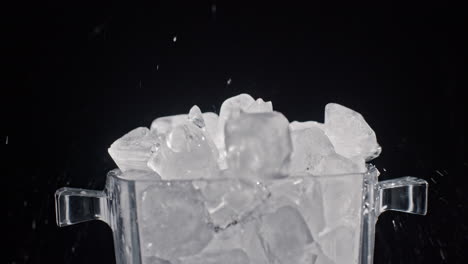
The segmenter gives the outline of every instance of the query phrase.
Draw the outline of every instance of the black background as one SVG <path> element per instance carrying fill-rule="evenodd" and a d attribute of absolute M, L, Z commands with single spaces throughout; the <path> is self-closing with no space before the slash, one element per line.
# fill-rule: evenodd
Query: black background
<path fill-rule="evenodd" d="M 68 186 L 95 189 L 103 189 L 106 172 L 115 167 L 107 152 L 107 147 L 116 139 L 135 127 L 148 126 L 155 117 L 187 112 L 195 103 L 204 111 L 218 111 L 223 99 L 243 92 L 272 101 L 275 109 L 283 113 L 291 120 L 323 120 L 323 108 L 327 102 L 336 102 L 361 112 L 377 134 L 384 153 L 374 162 L 382 172 L 381 180 L 410 175 L 425 179 L 430 183 L 428 215 L 424 217 L 390 212 L 381 216 L 377 225 L 375 263 L 465 263 L 467 256 L 467 160 L 465 154 L 466 110 L 462 88 L 462 42 L 464 18 L 460 7 L 445 2 L 429 3 L 358 3 L 351 1 L 347 4 L 328 1 L 310 1 L 307 5 L 292 1 L 266 4 L 234 1 L 192 3 L 164 1 L 147 4 L 119 4 L 108 2 L 63 1 L 32 4 L 20 2 L 16 7 L 4 8 L 6 30 L 2 37 L 4 58 L 8 82 L 2 88 L 2 126 L 6 125 L 3 148 L 5 152 L 3 179 L 7 210 L 5 243 L 7 263 L 114 263 L 111 230 L 102 222 L 90 222 L 59 229 L 55 224 L 53 193 L 58 187 Z"/>

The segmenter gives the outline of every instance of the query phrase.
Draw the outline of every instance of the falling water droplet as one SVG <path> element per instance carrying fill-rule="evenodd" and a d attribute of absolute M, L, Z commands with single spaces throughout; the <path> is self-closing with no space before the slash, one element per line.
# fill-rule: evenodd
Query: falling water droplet
<path fill-rule="evenodd" d="M 176 42 L 177 41 L 177 37 L 176 34 L 173 38 L 173 42 Z"/>
<path fill-rule="evenodd" d="M 211 6 L 211 10 L 212 14 L 216 14 L 217 8 L 216 4 L 212 4 Z"/>
<path fill-rule="evenodd" d="M 445 256 L 444 252 L 442 248 L 440 248 L 440 255 L 443 261 L 444 259 L 445 261 Z"/>

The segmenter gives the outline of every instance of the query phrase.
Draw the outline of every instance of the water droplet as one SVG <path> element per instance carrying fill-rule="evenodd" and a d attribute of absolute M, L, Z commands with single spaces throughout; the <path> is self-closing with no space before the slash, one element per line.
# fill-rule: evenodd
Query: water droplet
<path fill-rule="evenodd" d="M 32 220 L 32 230 L 35 230 L 36 228 L 36 224 L 35 220 Z"/>
<path fill-rule="evenodd" d="M 440 251 L 440 255 L 443 261 L 444 259 L 445 261 L 445 255 L 443 250 L 441 247 Z"/>
<path fill-rule="evenodd" d="M 173 42 L 176 42 L 177 40 L 177 36 L 174 36 L 173 38 Z"/>
<path fill-rule="evenodd" d="M 232 79 L 230 77 L 227 81 L 227 85 L 230 85 L 232 81 Z"/>

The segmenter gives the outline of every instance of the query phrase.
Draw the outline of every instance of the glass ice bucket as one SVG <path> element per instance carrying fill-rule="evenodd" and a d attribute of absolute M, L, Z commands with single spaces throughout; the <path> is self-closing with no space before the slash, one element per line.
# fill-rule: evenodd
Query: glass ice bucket
<path fill-rule="evenodd" d="M 238 179 L 196 180 L 156 180 L 146 177 L 130 178 L 118 170 L 108 172 L 105 190 L 101 191 L 70 188 L 61 188 L 55 193 L 57 225 L 61 227 L 90 220 L 102 220 L 112 228 L 117 263 L 148 264 L 212 264 L 217 263 L 240 264 L 266 264 L 270 263 L 293 264 L 298 263 L 371 264 L 373 260 L 375 225 L 379 215 L 388 210 L 424 215 L 427 209 L 427 182 L 413 177 L 406 177 L 378 182 L 378 170 L 370 165 L 366 173 L 318 176 L 306 175 L 296 175 L 276 180 L 264 185 L 259 183 L 248 184 Z"/>

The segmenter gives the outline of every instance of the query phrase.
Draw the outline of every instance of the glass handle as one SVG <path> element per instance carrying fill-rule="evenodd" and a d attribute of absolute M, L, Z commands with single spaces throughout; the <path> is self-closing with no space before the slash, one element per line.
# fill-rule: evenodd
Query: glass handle
<path fill-rule="evenodd" d="M 390 210 L 404 212 L 414 214 L 425 215 L 427 212 L 427 195 L 428 183 L 424 180 L 412 177 L 404 177 L 395 179 L 383 181 L 377 183 L 376 208 L 375 208 L 377 216 L 386 211 Z"/>
<path fill-rule="evenodd" d="M 368 165 L 368 172 L 364 175 L 363 190 L 363 209 L 361 245 L 360 258 L 360 264 L 373 264 L 373 259 L 375 236 L 375 225 L 380 214 L 389 210 L 425 215 L 427 212 L 427 199 L 428 183 L 424 180 L 412 177 L 405 177 L 378 182 L 379 171 L 372 165 Z"/>
<path fill-rule="evenodd" d="M 92 220 L 101 220 L 109 224 L 109 211 L 109 207 L 107 194 L 103 191 L 90 190 L 73 188 L 68 188 L 61 188 L 56 191 L 55 196 L 56 221 L 58 226 L 61 227 Z"/>

